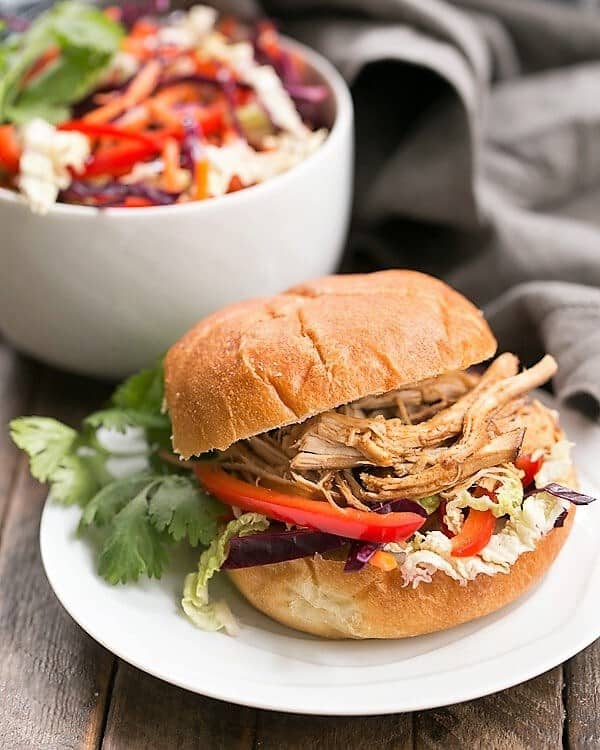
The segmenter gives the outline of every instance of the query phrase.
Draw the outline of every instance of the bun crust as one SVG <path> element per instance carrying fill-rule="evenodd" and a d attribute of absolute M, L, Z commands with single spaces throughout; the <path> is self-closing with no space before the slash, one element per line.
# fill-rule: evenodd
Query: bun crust
<path fill-rule="evenodd" d="M 370 274 L 327 277 L 293 288 L 282 294 L 231 305 L 202 320 L 168 351 L 165 364 L 166 403 L 173 423 L 173 447 L 184 459 L 211 449 L 223 450 L 237 441 L 278 427 L 307 420 L 310 416 L 369 395 L 375 395 L 452 370 L 463 369 L 493 356 L 497 344 L 480 311 L 463 296 L 435 278 L 412 271 L 392 270 Z"/>
<path fill-rule="evenodd" d="M 559 553 L 572 527 L 576 508 L 572 506 L 563 527 L 554 529 L 540 541 L 535 551 L 522 554 L 507 574 L 480 575 L 463 586 L 440 571 L 436 572 L 430 583 L 422 583 L 415 589 L 403 586 L 400 571 L 384 572 L 370 565 L 355 573 L 344 573 L 344 560 L 327 559 L 317 556 L 266 566 L 227 571 L 234 584 L 252 605 L 270 617 L 289 627 L 326 638 L 383 639 L 397 639 L 446 629 L 488 614 L 506 605 L 524 593 L 542 577 Z"/>

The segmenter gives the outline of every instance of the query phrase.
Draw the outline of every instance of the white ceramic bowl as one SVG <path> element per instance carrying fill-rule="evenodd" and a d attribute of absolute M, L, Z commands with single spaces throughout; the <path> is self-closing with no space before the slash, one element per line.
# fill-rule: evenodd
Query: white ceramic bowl
<path fill-rule="evenodd" d="M 231 301 L 274 293 L 303 280 L 335 271 L 346 235 L 351 199 L 353 124 L 351 97 L 344 81 L 327 60 L 308 48 L 288 41 L 288 45 L 301 51 L 315 78 L 331 88 L 331 132 L 321 147 L 305 161 L 288 172 L 259 185 L 201 203 L 132 209 L 104 209 L 58 204 L 45 216 L 33 215 L 18 195 L 0 188 L 0 330 L 19 349 L 52 364 L 82 373 L 104 377 L 120 377 L 150 364 L 197 320 Z"/>

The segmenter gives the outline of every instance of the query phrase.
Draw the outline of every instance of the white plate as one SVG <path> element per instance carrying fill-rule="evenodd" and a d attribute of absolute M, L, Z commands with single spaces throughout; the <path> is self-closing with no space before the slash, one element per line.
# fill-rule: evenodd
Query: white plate
<path fill-rule="evenodd" d="M 222 580 L 214 589 L 224 591 L 243 627 L 239 638 L 196 630 L 182 615 L 178 605 L 184 573 L 194 568 L 195 556 L 187 552 L 179 557 L 163 580 L 118 587 L 111 587 L 96 575 L 91 544 L 74 536 L 80 511 L 47 503 L 43 513 L 40 534 L 42 557 L 48 578 L 60 602 L 80 626 L 105 647 L 133 665 L 168 682 L 205 695 L 250 706 L 293 712 L 342 715 L 379 714 L 424 709 L 476 698 L 527 680 L 561 663 L 600 636 L 597 605 L 600 595 L 600 502 L 579 510 L 572 532 L 557 562 L 536 589 L 497 613 L 444 632 L 401 641 L 325 641 L 284 628 L 256 612 Z M 600 496 L 600 428 L 574 412 L 562 411 L 562 423 L 577 445 L 574 453 L 584 491 Z"/>

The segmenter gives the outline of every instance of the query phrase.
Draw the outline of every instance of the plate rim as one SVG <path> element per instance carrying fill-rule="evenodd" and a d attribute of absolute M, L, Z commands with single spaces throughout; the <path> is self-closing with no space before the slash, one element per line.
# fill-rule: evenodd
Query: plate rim
<path fill-rule="evenodd" d="M 557 629 L 551 631 L 541 640 L 554 642 L 552 647 L 543 648 L 547 658 L 537 659 L 535 664 L 518 673 L 507 670 L 504 677 L 486 678 L 483 685 L 477 680 L 468 680 L 469 675 L 481 670 L 483 664 L 478 661 L 452 672 L 458 677 L 453 695 L 445 698 L 397 700 L 363 707 L 358 711 L 352 705 L 327 708 L 319 699 L 306 701 L 298 697 L 294 706 L 288 696 L 312 689 L 303 686 L 269 685 L 269 692 L 281 695 L 281 700 L 258 697 L 255 691 L 249 689 L 245 697 L 241 691 L 215 688 L 209 680 L 201 688 L 191 680 L 181 680 L 153 667 L 152 662 L 144 663 L 124 652 L 122 648 L 109 644 L 98 629 L 91 625 L 65 602 L 60 583 L 56 584 L 51 568 L 48 563 L 46 530 L 49 516 L 53 511 L 64 513 L 64 508 L 52 505 L 52 500 L 48 497 L 45 502 L 40 524 L 39 543 L 43 568 L 51 588 L 64 610 L 90 637 L 117 657 L 135 668 L 167 683 L 199 695 L 252 708 L 298 714 L 333 716 L 356 716 L 379 715 L 426 710 L 473 700 L 507 689 L 540 675 L 566 661 L 600 637 L 600 620 L 595 628 L 591 619 L 579 637 L 573 637 L 570 632 L 578 613 L 589 594 L 582 598 L 563 625 L 559 636 Z M 520 652 L 531 648 L 531 642 L 510 651 L 511 657 Z M 501 656 L 487 661 L 489 675 L 491 665 L 505 657 Z M 534 596 L 541 580 L 528 594 Z M 357 685 L 347 686 L 352 692 L 360 689 Z M 215 633 L 215 637 L 227 637 L 220 633 Z M 418 677 L 413 679 L 422 680 L 431 678 Z M 257 683 L 246 683 L 253 688 Z M 438 685 L 434 693 L 441 692 Z M 317 664 L 312 664 L 313 669 L 319 668 Z M 329 669 L 332 665 L 323 665 Z"/>

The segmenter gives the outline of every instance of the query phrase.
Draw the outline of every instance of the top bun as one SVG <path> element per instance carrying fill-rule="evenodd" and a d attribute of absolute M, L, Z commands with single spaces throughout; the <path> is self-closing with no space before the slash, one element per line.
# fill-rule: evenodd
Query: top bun
<path fill-rule="evenodd" d="M 294 287 L 283 294 L 232 304 L 199 322 L 167 352 L 165 367 L 166 402 L 173 423 L 173 447 L 184 459 L 214 449 L 224 450 L 234 442 L 281 426 L 304 421 L 312 416 L 369 395 L 375 395 L 452 370 L 462 370 L 494 355 L 497 343 L 480 311 L 467 299 L 438 279 L 413 271 L 391 270 L 370 274 L 330 276 Z"/>

